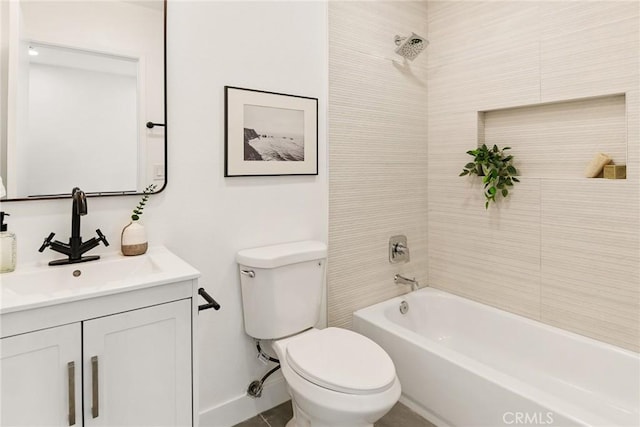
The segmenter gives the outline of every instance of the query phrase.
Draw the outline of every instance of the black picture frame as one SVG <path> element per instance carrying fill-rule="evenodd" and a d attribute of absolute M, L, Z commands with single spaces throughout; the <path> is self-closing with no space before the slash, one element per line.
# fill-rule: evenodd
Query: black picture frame
<path fill-rule="evenodd" d="M 318 98 L 230 86 L 225 86 L 225 152 L 224 177 L 303 175 L 318 175 Z"/>

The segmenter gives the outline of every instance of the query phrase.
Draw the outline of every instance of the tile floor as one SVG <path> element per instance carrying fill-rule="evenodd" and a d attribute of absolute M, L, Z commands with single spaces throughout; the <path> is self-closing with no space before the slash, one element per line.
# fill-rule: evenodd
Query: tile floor
<path fill-rule="evenodd" d="M 385 416 L 375 423 L 375 427 L 437 427 L 420 416 L 401 403 L 397 403 Z M 235 427 L 285 427 L 286 423 L 292 418 L 292 411 L 291 402 L 288 401 L 282 404 L 234 426 Z"/>

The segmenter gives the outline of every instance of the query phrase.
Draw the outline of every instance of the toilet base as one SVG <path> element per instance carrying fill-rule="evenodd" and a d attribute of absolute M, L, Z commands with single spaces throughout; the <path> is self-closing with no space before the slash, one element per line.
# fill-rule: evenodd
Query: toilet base
<path fill-rule="evenodd" d="M 339 425 L 329 425 L 323 423 L 321 424 L 308 423 L 310 424 L 303 424 L 303 426 L 308 427 L 372 427 L 375 425 L 373 424 L 365 424 L 354 426 L 355 425 L 350 425 L 346 426 L 342 425 L 338 426 Z M 302 427 L 296 423 L 296 419 L 295 417 L 290 420 L 287 423 L 285 427 Z"/>
<path fill-rule="evenodd" d="M 328 426 L 325 424 L 308 424 L 309 427 L 373 427 L 373 424 L 364 424 L 356 426 L 351 425 L 351 424 L 347 426 L 338 426 L 336 425 Z M 285 427 L 301 427 L 296 424 L 296 420 L 295 418 L 291 418 Z"/>
<path fill-rule="evenodd" d="M 292 419 L 288 421 L 285 427 L 374 427 L 374 424 L 365 422 L 353 424 L 353 423 L 346 424 L 340 423 L 330 423 L 325 420 L 313 419 L 298 407 L 292 399 L 292 406 L 294 415 Z"/>

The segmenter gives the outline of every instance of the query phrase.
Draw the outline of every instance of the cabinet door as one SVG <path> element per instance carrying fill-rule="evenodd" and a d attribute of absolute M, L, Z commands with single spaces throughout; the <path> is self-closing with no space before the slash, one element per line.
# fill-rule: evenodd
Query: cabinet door
<path fill-rule="evenodd" d="M 67 325 L 0 339 L 0 376 L 1 380 L 0 401 L 0 426 L 67 426 L 71 425 L 82 426 L 81 395 L 81 327 L 79 323 Z"/>
<path fill-rule="evenodd" d="M 103 426 L 107 427 L 130 426 L 192 426 L 192 399 L 191 300 L 182 300 L 83 322 L 84 386 L 84 398 L 85 426 Z"/>

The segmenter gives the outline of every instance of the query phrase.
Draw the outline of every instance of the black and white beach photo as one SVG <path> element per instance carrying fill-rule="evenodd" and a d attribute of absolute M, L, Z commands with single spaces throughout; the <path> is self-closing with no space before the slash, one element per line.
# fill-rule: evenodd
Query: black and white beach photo
<path fill-rule="evenodd" d="M 244 161 L 304 161 L 304 110 L 298 110 L 245 104 L 244 109 Z"/>
<path fill-rule="evenodd" d="M 304 96 L 225 86 L 225 177 L 256 176 L 310 175 L 318 175 L 318 99 Z"/>

